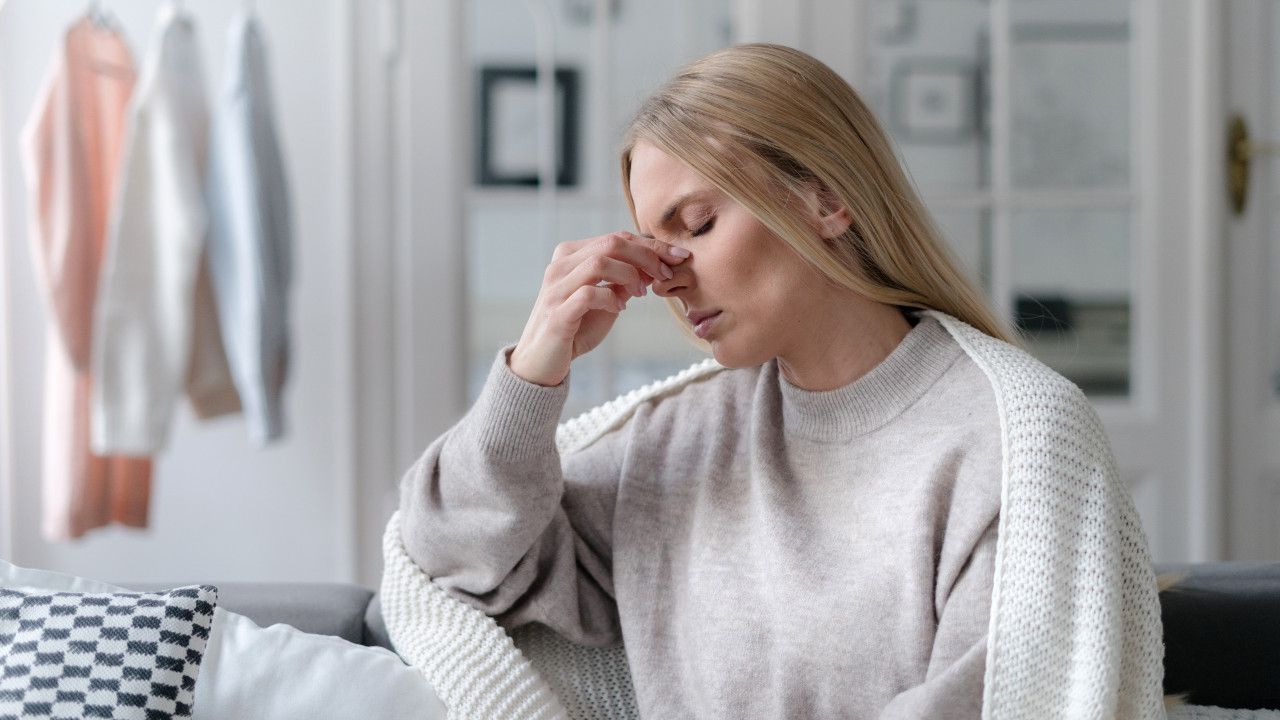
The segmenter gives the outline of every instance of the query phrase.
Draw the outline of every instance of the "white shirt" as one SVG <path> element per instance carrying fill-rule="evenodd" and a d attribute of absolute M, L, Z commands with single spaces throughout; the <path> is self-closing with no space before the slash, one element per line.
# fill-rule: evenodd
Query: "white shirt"
<path fill-rule="evenodd" d="M 164 447 L 174 403 L 186 385 L 198 415 L 205 417 L 238 410 L 239 402 L 230 381 L 207 280 L 200 283 L 207 222 L 205 187 L 209 116 L 199 50 L 193 20 L 171 3 L 162 8 L 130 111 L 132 123 L 118 193 L 114 203 L 99 289 L 92 362 L 98 381 L 92 397 L 92 447 L 98 453 L 151 454 Z"/>

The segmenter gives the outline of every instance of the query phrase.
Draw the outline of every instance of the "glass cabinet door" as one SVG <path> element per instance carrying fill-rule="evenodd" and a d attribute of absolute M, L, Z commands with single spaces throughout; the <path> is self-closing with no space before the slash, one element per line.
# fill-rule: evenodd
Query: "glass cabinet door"
<path fill-rule="evenodd" d="M 1127 398 L 1130 392 L 1134 248 L 1132 108 L 1131 67 L 1135 54 L 1130 3 L 1113 0 L 872 0 L 868 44 L 871 99 L 958 256 L 1016 326 L 1031 351 L 1093 396 Z"/>

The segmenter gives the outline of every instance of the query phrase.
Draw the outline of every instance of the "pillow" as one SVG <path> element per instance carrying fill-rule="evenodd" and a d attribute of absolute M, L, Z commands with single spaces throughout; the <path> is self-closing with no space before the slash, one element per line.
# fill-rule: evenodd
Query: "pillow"
<path fill-rule="evenodd" d="M 420 718 L 424 720 L 446 720 L 446 710 L 437 695 L 418 671 L 404 664 L 397 655 L 384 649 L 360 646 L 336 637 L 308 634 L 285 624 L 261 628 L 246 617 L 216 607 L 194 697 L 193 719 L 278 720 L 324 718 Z M 92 592 L 118 592 L 120 588 L 88 579 L 45 571 L 24 569 L 0 560 L 0 587 Z"/>
<path fill-rule="evenodd" d="M 192 586 L 158 593 L 87 593 L 0 588 L 0 718 L 106 717 L 127 720 L 162 720 L 191 717 L 194 691 L 217 600 L 216 588 Z"/>

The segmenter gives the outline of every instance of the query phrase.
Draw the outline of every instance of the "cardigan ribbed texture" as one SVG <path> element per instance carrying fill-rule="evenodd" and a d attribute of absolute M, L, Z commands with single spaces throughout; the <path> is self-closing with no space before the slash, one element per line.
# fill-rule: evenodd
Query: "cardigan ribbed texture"
<path fill-rule="evenodd" d="M 1003 462 L 999 534 L 990 615 L 982 716 L 986 718 L 1163 718 L 1161 697 L 1162 655 L 1159 608 L 1145 539 L 1125 486 L 1119 479 L 1102 426 L 1079 390 L 1020 350 L 992 339 L 945 315 L 932 313 L 990 379 L 1000 414 Z M 388 527 L 383 595 L 391 638 L 407 660 L 421 668 L 457 717 L 529 717 L 549 715 L 472 714 L 472 707 L 453 698 L 502 697 L 509 672 L 485 673 L 486 652 L 500 652 L 517 666 L 523 660 L 513 648 L 481 639 L 501 630 L 483 614 L 443 592 L 407 556 L 396 518 Z M 557 438 L 560 451 L 582 446 L 619 425 L 640 405 L 718 370 L 705 364 L 669 380 L 640 390 L 562 426 Z M 464 607 L 473 617 L 475 628 L 440 622 L 442 607 Z M 426 649 L 423 637 L 450 637 L 449 651 Z M 874 409 L 865 420 L 874 424 L 891 409 Z M 604 663 L 616 662 L 616 651 L 601 651 Z M 552 707 L 552 715 L 565 711 L 549 699 L 540 708 Z M 539 697 L 551 692 L 545 683 L 534 691 Z"/>

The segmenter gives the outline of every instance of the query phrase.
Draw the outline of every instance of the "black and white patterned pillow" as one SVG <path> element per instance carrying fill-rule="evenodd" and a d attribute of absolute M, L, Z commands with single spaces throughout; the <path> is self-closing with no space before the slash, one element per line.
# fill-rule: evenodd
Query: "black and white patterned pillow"
<path fill-rule="evenodd" d="M 0 720 L 16 718 L 106 718 L 152 720 L 190 717 L 196 680 L 213 619 L 218 590 L 210 586 L 191 586 L 158 593 L 130 593 L 98 594 L 29 591 L 0 588 Z"/>

